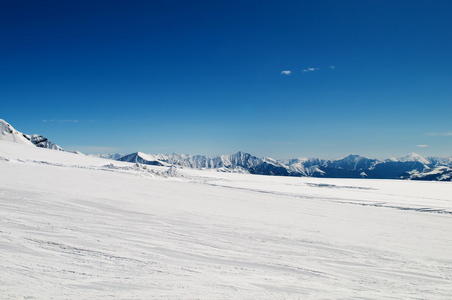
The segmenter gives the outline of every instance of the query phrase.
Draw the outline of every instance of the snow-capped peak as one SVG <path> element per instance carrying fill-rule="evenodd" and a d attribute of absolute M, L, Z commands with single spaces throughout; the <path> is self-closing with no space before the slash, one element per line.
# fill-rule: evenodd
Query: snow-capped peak
<path fill-rule="evenodd" d="M 156 155 L 143 153 L 144 152 L 137 152 L 137 156 L 142 158 L 143 159 L 147 161 L 159 161 L 167 160 L 167 157 L 165 155 L 159 154 Z"/>
<path fill-rule="evenodd" d="M 400 158 L 399 161 L 404 162 L 411 162 L 409 161 L 415 162 L 419 162 L 423 164 L 430 164 L 430 162 L 425 158 L 418 154 L 414 152 Z"/>

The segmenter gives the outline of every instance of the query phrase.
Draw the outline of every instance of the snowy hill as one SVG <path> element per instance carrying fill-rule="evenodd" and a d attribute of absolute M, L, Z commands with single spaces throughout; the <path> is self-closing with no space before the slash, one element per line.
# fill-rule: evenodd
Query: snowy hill
<path fill-rule="evenodd" d="M 16 130 L 9 124 L 5 120 L 0 119 L 0 140 L 21 144 L 30 146 L 34 146 L 42 148 L 53 149 L 51 150 L 65 151 L 61 147 L 48 140 L 47 138 L 41 135 L 33 134 L 32 135 L 24 134 Z"/>
<path fill-rule="evenodd" d="M 29 146 L 36 146 L 28 139 L 27 139 L 25 135 L 18 131 L 14 129 L 11 125 L 4 121 L 4 120 L 0 119 L 0 140 L 3 141 L 15 143 L 24 145 Z"/>

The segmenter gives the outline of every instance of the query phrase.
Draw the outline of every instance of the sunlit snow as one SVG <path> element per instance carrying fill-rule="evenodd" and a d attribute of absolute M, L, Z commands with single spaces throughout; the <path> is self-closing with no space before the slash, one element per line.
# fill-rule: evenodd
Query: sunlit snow
<path fill-rule="evenodd" d="M 449 299 L 452 292 L 452 184 L 447 182 L 276 177 L 168 167 L 146 166 L 97 158 L 0 141 L 0 298 L 9 299 L 241 299 Z"/>

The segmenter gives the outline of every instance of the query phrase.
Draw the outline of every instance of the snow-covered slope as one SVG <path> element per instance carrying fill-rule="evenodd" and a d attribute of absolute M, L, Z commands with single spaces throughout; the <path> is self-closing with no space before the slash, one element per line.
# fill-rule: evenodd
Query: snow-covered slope
<path fill-rule="evenodd" d="M 420 155 L 416 153 L 411 153 L 407 155 L 402 157 L 396 161 L 403 162 L 418 162 L 426 165 L 430 164 L 430 161 Z"/>
<path fill-rule="evenodd" d="M 278 161 L 284 165 L 294 174 L 299 174 L 302 176 L 323 177 L 326 173 L 320 169 L 326 167 L 331 160 L 318 159 L 312 158 L 299 158 L 295 159 L 283 159 Z"/>
<path fill-rule="evenodd" d="M 1 118 L 0 121 L 0 141 L 3 141 L 15 143 L 33 147 L 35 145 L 28 140 L 23 134 L 16 130 L 9 124 L 3 120 Z"/>
<path fill-rule="evenodd" d="M 0 141 L 0 294 L 2 299 L 449 299 L 452 292 L 452 235 L 452 185 L 448 182 L 258 176 L 174 167 L 151 166 L 103 159 Z"/>
<path fill-rule="evenodd" d="M 1 141 L 0 142 L 0 160 L 2 159 L 7 161 L 37 164 L 46 164 L 60 166 L 95 167 L 103 166 L 111 164 L 118 166 L 129 166 L 130 164 L 123 163 L 118 161 L 108 160 L 87 156 L 80 153 L 74 153 L 63 151 L 52 151 L 47 149 L 36 147 L 33 144 L 30 151 L 29 145 L 24 145 Z"/>
<path fill-rule="evenodd" d="M 423 180 L 446 181 L 452 181 L 452 168 L 444 166 L 439 166 L 432 169 L 425 170 L 424 172 L 419 172 L 415 170 L 404 174 L 400 177 L 403 179 L 418 180 Z"/>
<path fill-rule="evenodd" d="M 47 138 L 36 134 L 30 135 L 22 133 L 14 129 L 10 124 L 0 118 L 0 140 L 5 141 L 21 144 L 29 146 L 36 146 L 42 148 L 53 149 L 51 150 L 65 151 L 61 147 L 48 140 Z"/>
<path fill-rule="evenodd" d="M 448 157 L 428 157 L 427 160 L 433 164 L 435 165 L 450 166 L 452 167 L 452 156 Z"/>

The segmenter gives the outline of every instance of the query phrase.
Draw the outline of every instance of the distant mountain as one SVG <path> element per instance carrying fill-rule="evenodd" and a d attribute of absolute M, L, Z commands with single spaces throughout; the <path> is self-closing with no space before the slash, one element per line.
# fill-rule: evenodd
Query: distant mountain
<path fill-rule="evenodd" d="M 172 155 L 154 155 L 137 152 L 119 158 L 116 160 L 153 165 L 163 166 L 166 165 L 174 165 L 200 169 L 216 169 L 227 172 L 235 172 L 256 174 L 269 175 L 277 175 L 288 176 L 292 174 L 285 166 L 275 160 L 266 158 L 262 159 L 258 158 L 247 153 L 240 152 L 230 155 L 224 155 L 213 157 L 198 155 L 170 154 Z M 295 176 L 299 176 L 297 173 Z"/>
<path fill-rule="evenodd" d="M 126 155 L 125 155 L 116 159 L 116 160 L 121 161 L 129 162 L 138 163 L 149 165 L 153 165 L 160 166 L 166 165 L 166 163 L 162 162 L 163 160 L 164 159 L 160 160 L 156 158 L 152 155 L 139 152 L 138 152 L 130 154 Z"/>
<path fill-rule="evenodd" d="M 48 140 L 48 139 L 40 135 L 34 134 L 32 135 L 24 134 L 16 130 L 8 123 L 0 118 L 0 140 L 21 144 L 29 146 L 36 146 L 36 147 L 52 149 L 52 150 L 65 151 L 61 147 Z"/>
<path fill-rule="evenodd" d="M 431 157 L 425 158 L 415 153 L 399 158 L 392 158 L 384 160 L 372 159 L 357 155 L 350 155 L 344 158 L 335 160 L 328 159 L 308 158 L 289 159 L 275 160 L 271 158 L 259 158 L 247 153 L 239 152 L 235 154 L 212 157 L 201 155 L 174 154 L 166 155 L 159 154 L 155 155 L 138 152 L 115 158 L 118 160 L 158 166 L 173 165 L 199 169 L 216 169 L 223 172 L 236 172 L 265 175 L 323 177 L 334 178 L 359 178 L 392 179 L 433 180 L 451 181 L 452 157 L 440 158 Z"/>
<path fill-rule="evenodd" d="M 112 154 L 88 154 L 88 156 L 96 157 L 106 159 L 117 160 L 125 155 L 120 153 L 119 153 L 116 153 Z"/>
<path fill-rule="evenodd" d="M 429 169 L 423 172 L 418 172 L 415 170 L 408 172 L 404 173 L 398 178 L 400 179 L 419 180 L 438 181 L 452 181 L 452 168 L 450 167 L 442 166 L 438 166 L 432 169 Z"/>
<path fill-rule="evenodd" d="M 275 160 L 267 158 L 258 158 L 247 153 L 241 152 L 237 152 L 236 154 L 213 157 L 198 155 L 194 155 L 172 154 L 167 156 L 166 163 L 200 169 L 218 169 L 222 171 L 238 172 L 255 174 L 270 175 L 281 175 L 286 176 L 291 175 L 285 166 Z"/>
<path fill-rule="evenodd" d="M 180 166 L 199 169 L 215 169 L 222 172 L 233 172 L 266 175 L 285 176 L 298 176 L 334 178 L 362 178 L 385 179 L 429 180 L 442 181 L 452 181 L 452 157 L 430 157 L 426 158 L 414 153 L 398 158 L 391 158 L 383 160 L 368 158 L 358 155 L 352 155 L 339 159 L 300 158 L 276 160 L 268 157 L 260 158 L 244 152 L 238 152 L 234 154 L 212 157 L 201 155 L 172 154 L 168 155 L 159 154 L 155 155 L 138 152 L 127 154 L 98 154 L 93 156 L 129 162 L 159 166 Z M 16 130 L 8 123 L 0 119 L 0 140 L 17 143 L 33 147 L 39 147 L 63 151 L 62 148 L 40 135 L 27 135 Z"/>

